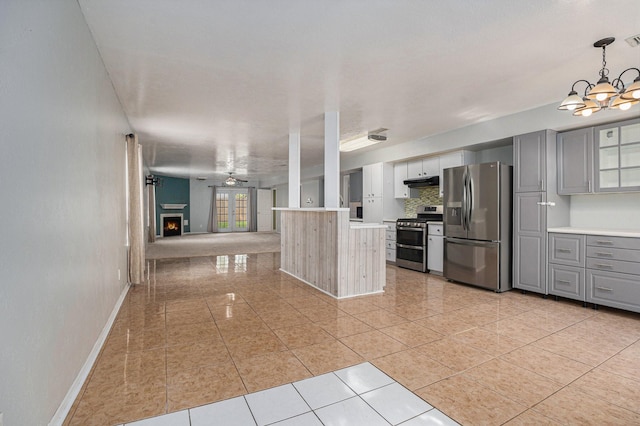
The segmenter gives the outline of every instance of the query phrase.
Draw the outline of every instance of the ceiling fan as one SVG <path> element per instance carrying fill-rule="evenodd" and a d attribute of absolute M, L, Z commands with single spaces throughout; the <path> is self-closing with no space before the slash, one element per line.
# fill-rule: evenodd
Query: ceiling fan
<path fill-rule="evenodd" d="M 241 186 L 243 182 L 244 183 L 248 182 L 248 180 L 240 179 L 232 176 L 233 172 L 228 172 L 229 176 L 224 182 L 225 186 Z"/>

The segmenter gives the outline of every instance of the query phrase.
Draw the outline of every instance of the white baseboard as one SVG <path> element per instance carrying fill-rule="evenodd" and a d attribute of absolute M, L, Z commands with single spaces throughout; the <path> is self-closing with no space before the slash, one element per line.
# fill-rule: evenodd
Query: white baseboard
<path fill-rule="evenodd" d="M 342 296 L 338 297 L 324 290 L 319 288 L 315 285 L 299 277 L 292 273 L 281 268 L 279 268 L 280 271 L 285 273 L 308 285 L 321 292 L 335 299 L 340 300 L 364 296 L 380 294 L 384 293 L 384 289 L 382 290 L 365 293 L 352 295 Z"/>
<path fill-rule="evenodd" d="M 93 366 L 96 361 L 101 349 L 105 342 L 113 323 L 131 285 L 127 284 L 121 293 L 103 329 L 93 347 L 88 357 L 66 395 L 50 422 L 48 426 L 61 426 L 66 418 L 83 385 L 87 378 Z"/>

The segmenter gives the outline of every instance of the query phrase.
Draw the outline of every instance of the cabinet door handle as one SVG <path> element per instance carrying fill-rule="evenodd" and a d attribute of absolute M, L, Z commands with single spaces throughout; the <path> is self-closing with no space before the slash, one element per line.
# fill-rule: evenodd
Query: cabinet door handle
<path fill-rule="evenodd" d="M 599 290 L 612 292 L 613 290 L 614 289 L 604 287 L 600 287 L 596 286 L 595 288 Z"/>
<path fill-rule="evenodd" d="M 607 240 L 598 240 L 597 239 L 596 244 L 613 245 L 614 244 L 613 241 Z"/>
<path fill-rule="evenodd" d="M 588 192 L 591 192 L 592 190 L 591 185 L 592 187 L 591 183 L 591 180 L 588 180 Z"/>
<path fill-rule="evenodd" d="M 570 253 L 573 251 L 570 249 L 558 248 L 557 251 L 559 252 L 566 253 Z"/>
<path fill-rule="evenodd" d="M 613 253 L 603 252 L 596 252 L 595 254 L 599 256 L 613 257 Z"/>
<path fill-rule="evenodd" d="M 594 264 L 595 267 L 603 268 L 607 268 L 609 269 L 613 268 L 613 266 L 608 264 Z"/>
<path fill-rule="evenodd" d="M 557 278 L 556 282 L 558 283 L 567 284 L 567 285 L 571 284 L 571 282 L 567 280 L 558 280 Z"/>

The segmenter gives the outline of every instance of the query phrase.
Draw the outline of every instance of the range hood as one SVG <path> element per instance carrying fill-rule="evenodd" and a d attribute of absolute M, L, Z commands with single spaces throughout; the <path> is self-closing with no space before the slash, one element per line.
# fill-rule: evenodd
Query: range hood
<path fill-rule="evenodd" d="M 412 179 L 404 180 L 404 185 L 406 185 L 410 188 L 417 188 L 435 186 L 439 186 L 439 176 L 428 176 L 430 177 L 425 177 Z"/>

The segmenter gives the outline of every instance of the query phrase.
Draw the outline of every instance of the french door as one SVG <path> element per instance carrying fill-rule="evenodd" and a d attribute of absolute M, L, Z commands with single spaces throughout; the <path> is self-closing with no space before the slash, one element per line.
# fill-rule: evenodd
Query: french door
<path fill-rule="evenodd" d="M 248 188 L 229 189 L 225 188 L 217 190 L 216 196 L 217 224 L 218 232 L 241 232 L 248 231 L 248 219 L 249 215 L 248 202 Z"/>

